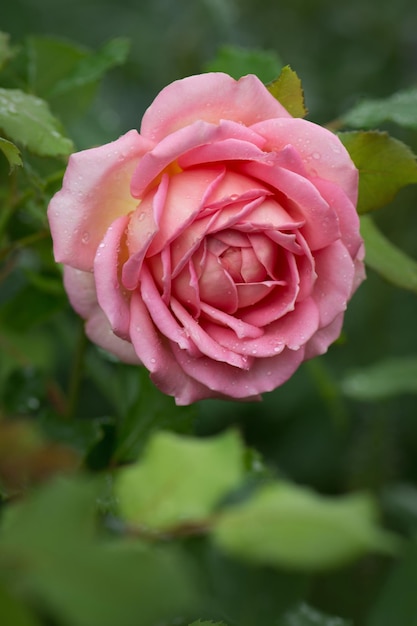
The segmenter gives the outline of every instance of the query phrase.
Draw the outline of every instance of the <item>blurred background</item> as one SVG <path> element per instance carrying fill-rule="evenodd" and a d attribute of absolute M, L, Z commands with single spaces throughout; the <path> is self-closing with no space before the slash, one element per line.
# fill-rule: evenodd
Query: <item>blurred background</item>
<path fill-rule="evenodd" d="M 413 0 L 196 0 L 74 0 L 62 3 L 51 0 L 15 0 L 3 4 L 0 14 L 0 29 L 11 34 L 16 45 L 31 33 L 66 38 L 95 49 L 116 36 L 129 37 L 132 46 L 128 62 L 108 74 L 88 114 L 66 125 L 80 150 L 115 138 L 132 127 L 139 128 L 143 112 L 161 88 L 173 80 L 202 71 L 223 44 L 273 51 L 297 72 L 303 83 L 310 120 L 325 124 L 349 109 L 362 97 L 385 97 L 400 89 L 417 85 L 417 3 Z M 324 356 L 304 365 L 285 386 L 266 396 L 262 404 L 242 404 L 212 401 L 200 402 L 197 408 L 196 431 L 202 434 L 215 432 L 230 424 L 239 424 L 249 444 L 261 451 L 267 462 L 291 479 L 329 493 L 345 492 L 351 489 L 372 488 L 384 493 L 394 484 L 411 484 L 417 481 L 417 409 L 414 395 L 403 394 L 359 400 L 345 393 L 344 382 L 353 370 L 389 358 L 417 355 L 417 302 L 416 295 L 391 287 L 369 269 L 368 278 L 353 299 L 347 311 L 343 337 Z M 379 211 L 376 220 L 387 237 L 417 259 L 417 188 L 404 189 L 390 205 Z M 108 413 L 107 403 L 92 374 L 86 373 L 82 388 L 83 410 L 94 417 Z M 390 126 L 389 130 L 417 150 L 417 133 Z M 341 612 L 342 598 L 326 594 L 327 609 Z M 75 315 L 67 308 L 65 315 L 69 325 L 75 325 Z M 358 604 L 363 583 L 363 577 L 358 583 Z M 330 581 L 324 578 L 320 584 L 327 590 Z"/>

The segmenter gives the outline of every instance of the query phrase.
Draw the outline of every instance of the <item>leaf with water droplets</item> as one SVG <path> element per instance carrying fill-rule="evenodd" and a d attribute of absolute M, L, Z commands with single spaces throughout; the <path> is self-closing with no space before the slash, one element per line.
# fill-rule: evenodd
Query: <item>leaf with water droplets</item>
<path fill-rule="evenodd" d="M 52 114 L 46 102 L 34 96 L 17 89 L 8 89 L 0 88 L 0 127 L 9 139 L 28 148 L 32 152 L 41 156 L 67 156 L 73 151 L 73 145 L 70 139 L 65 136 L 58 121 Z"/>

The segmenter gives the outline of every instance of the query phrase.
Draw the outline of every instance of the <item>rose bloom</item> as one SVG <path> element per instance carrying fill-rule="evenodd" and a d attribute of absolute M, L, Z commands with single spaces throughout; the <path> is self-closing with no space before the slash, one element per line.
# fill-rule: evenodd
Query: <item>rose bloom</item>
<path fill-rule="evenodd" d="M 87 337 L 125 362 L 145 365 L 155 384 L 182 406 L 207 397 L 254 400 L 285 382 L 305 360 L 323 353 L 339 335 L 347 303 L 364 276 L 362 243 L 356 209 L 358 173 L 341 141 L 329 131 L 309 121 L 292 117 L 257 78 L 250 74 L 237 81 L 223 73 L 208 73 L 179 80 L 164 88 L 144 114 L 140 134 L 134 129 L 109 144 L 71 155 L 61 190 L 53 197 L 48 210 L 56 261 L 64 264 L 64 283 L 72 306 L 86 321 Z"/>

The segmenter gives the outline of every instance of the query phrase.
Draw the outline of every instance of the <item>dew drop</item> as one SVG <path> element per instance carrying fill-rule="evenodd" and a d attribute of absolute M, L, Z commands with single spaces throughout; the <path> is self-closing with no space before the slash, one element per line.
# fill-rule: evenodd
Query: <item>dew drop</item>
<path fill-rule="evenodd" d="M 156 359 L 155 358 L 151 358 L 150 361 L 153 365 L 154 364 L 156 363 Z"/>
<path fill-rule="evenodd" d="M 82 238 L 81 240 L 83 244 L 87 244 L 89 242 L 90 238 L 90 233 L 87 231 L 85 231 L 82 236 Z"/>
<path fill-rule="evenodd" d="M 315 151 L 312 155 L 313 159 L 318 160 L 320 160 L 321 156 L 320 153 L 316 152 Z"/>
<path fill-rule="evenodd" d="M 232 194 L 230 197 L 231 200 L 234 201 L 238 200 L 239 196 L 238 194 Z"/>
<path fill-rule="evenodd" d="M 145 213 L 143 212 L 141 213 L 140 214 L 138 218 L 138 221 L 143 221 L 145 217 Z"/>

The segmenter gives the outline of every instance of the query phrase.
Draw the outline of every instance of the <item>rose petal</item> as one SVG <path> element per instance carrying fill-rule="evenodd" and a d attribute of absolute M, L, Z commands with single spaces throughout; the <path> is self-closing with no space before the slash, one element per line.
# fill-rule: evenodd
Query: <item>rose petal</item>
<path fill-rule="evenodd" d="M 120 248 L 122 238 L 128 223 L 128 216 L 120 216 L 108 229 L 102 241 L 98 247 L 94 262 L 94 274 L 97 292 L 98 303 L 106 315 L 114 332 L 122 338 L 127 338 L 129 330 L 129 296 L 125 291 L 120 282 L 119 272 L 120 266 Z"/>
<path fill-rule="evenodd" d="M 249 127 L 262 120 L 280 117 L 291 118 L 290 114 L 282 106 L 268 91 L 260 80 L 255 75 L 248 75 L 236 81 L 226 74 L 218 73 L 208 73 L 203 75 L 192 76 L 173 82 L 161 91 L 144 114 L 141 127 L 141 132 L 144 137 L 157 141 L 179 129 L 188 126 L 197 120 L 203 119 L 208 122 L 218 124 L 220 120 L 233 120 Z"/>
<path fill-rule="evenodd" d="M 55 261 L 67 264 L 84 271 L 91 271 L 97 248 L 107 229 L 115 219 L 132 211 L 137 205 L 137 200 L 130 195 L 130 179 L 139 159 L 154 145 L 139 135 L 136 130 L 131 130 L 116 141 L 100 147 L 76 153 L 71 155 L 63 182 L 63 187 L 52 199 L 49 205 L 48 214 L 54 245 Z"/>
<path fill-rule="evenodd" d="M 146 307 L 138 292 L 135 292 L 132 297 L 131 306 L 131 323 L 130 332 L 131 340 L 135 350 L 141 361 L 151 373 L 151 379 L 164 393 L 174 396 L 178 405 L 187 405 L 215 394 L 209 392 L 206 387 L 185 374 L 184 370 L 178 364 L 168 344 L 155 329 Z"/>
<path fill-rule="evenodd" d="M 270 184 L 291 201 L 293 212 L 292 219 L 306 221 L 301 229 L 312 251 L 322 248 L 337 240 L 340 236 L 339 222 L 336 214 L 320 194 L 312 181 L 284 168 L 276 168 L 257 162 L 245 163 L 241 165 L 240 170 L 245 171 L 248 175 L 257 177 L 264 182 Z M 291 213 L 289 204 L 286 210 Z"/>
<path fill-rule="evenodd" d="M 286 349 L 280 354 L 274 357 L 254 360 L 249 370 L 242 370 L 224 363 L 214 362 L 206 356 L 198 359 L 191 359 L 175 346 L 172 346 L 176 359 L 186 374 L 212 391 L 230 398 L 238 399 L 252 397 L 256 397 L 260 394 L 274 389 L 288 380 L 303 361 L 305 351 L 303 347 L 296 351 Z"/>
<path fill-rule="evenodd" d="M 301 157 L 310 176 L 316 176 L 334 183 L 343 189 L 353 205 L 357 203 L 358 174 L 349 154 L 337 136 L 323 127 L 316 124 L 300 118 L 293 118 L 289 119 L 272 119 L 261 122 L 251 127 L 265 138 L 267 143 L 264 149 L 277 150 L 289 144 L 293 145 Z"/>
<path fill-rule="evenodd" d="M 315 258 L 315 262 L 317 278 L 312 295 L 319 311 L 320 319 L 320 326 L 324 327 L 330 324 L 340 312 L 345 310 L 352 291 L 352 285 L 354 280 L 355 270 L 354 264 L 343 243 L 339 241 L 316 253 Z"/>
<path fill-rule="evenodd" d="M 205 322 L 206 331 L 221 345 L 241 354 L 252 355 L 261 358 L 275 356 L 283 351 L 286 346 L 292 350 L 298 350 L 300 346 L 306 344 L 318 329 L 319 321 L 318 308 L 311 297 L 296 305 L 295 309 L 281 319 L 274 322 L 265 327 L 263 335 L 254 339 L 245 337 L 238 340 L 234 332 L 211 322 Z"/>
<path fill-rule="evenodd" d="M 97 306 L 97 296 L 94 277 L 93 273 L 75 269 L 69 266 L 64 266 L 63 281 L 71 305 L 78 314 L 86 320 L 91 315 Z"/>
<path fill-rule="evenodd" d="M 85 327 L 86 334 L 92 342 L 114 355 L 122 361 L 126 363 L 137 365 L 141 363 L 130 341 L 126 341 L 115 335 L 112 330 L 109 321 L 101 309 L 97 307 L 94 312 L 88 320 Z"/>
<path fill-rule="evenodd" d="M 227 313 L 232 314 L 237 310 L 238 302 L 236 287 L 234 282 L 229 273 L 225 270 L 216 256 L 209 252 L 207 252 L 205 264 L 199 282 L 200 300 L 216 308 L 219 308 Z"/>

